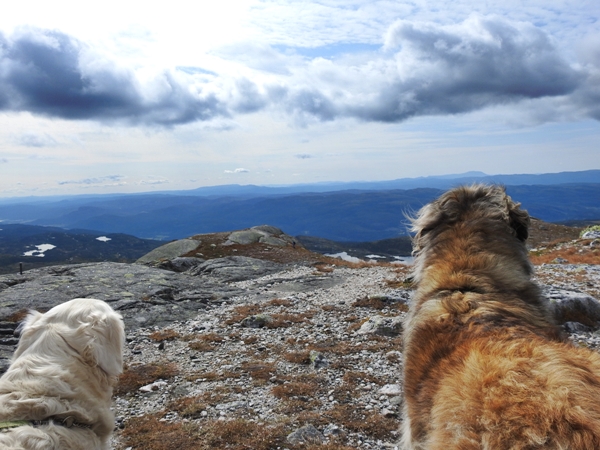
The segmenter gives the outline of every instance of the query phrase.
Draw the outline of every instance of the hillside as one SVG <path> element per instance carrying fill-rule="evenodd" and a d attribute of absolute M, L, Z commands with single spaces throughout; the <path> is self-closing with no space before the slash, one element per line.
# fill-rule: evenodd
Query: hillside
<path fill-rule="evenodd" d="M 440 189 L 421 188 L 408 190 L 364 191 L 343 191 L 319 193 L 305 193 L 256 197 L 211 197 L 156 194 L 76 198 L 38 204 L 0 204 L 0 219 L 6 221 L 75 229 L 98 229 L 108 233 L 123 233 L 145 238 L 164 240 L 180 239 L 195 234 L 238 230 L 265 223 L 281 228 L 292 236 L 316 236 L 334 241 L 365 242 L 394 238 L 408 235 L 406 214 L 410 214 L 440 194 Z M 562 222 L 571 220 L 592 220 L 600 218 L 600 184 L 580 184 L 507 186 L 508 193 L 535 217 L 547 222 Z"/>
<path fill-rule="evenodd" d="M 232 447 L 254 449 L 326 450 L 383 449 L 397 445 L 402 399 L 402 323 L 411 295 L 409 267 L 386 264 L 350 264 L 310 252 L 270 227 L 195 236 L 185 240 L 193 249 L 155 260 L 155 264 L 90 263 L 39 268 L 21 275 L 0 275 L 0 320 L 6 335 L 0 337 L 0 365 L 5 367 L 16 342 L 11 333 L 27 308 L 45 309 L 76 296 L 102 298 L 123 315 L 126 327 L 125 370 L 116 389 L 114 407 L 117 423 L 113 444 L 115 449 L 189 450 Z M 596 333 L 600 318 L 600 251 L 592 239 L 569 239 L 570 229 L 534 221 L 532 232 L 537 277 L 545 296 L 560 306 L 558 319 L 574 342 L 592 349 L 600 349 L 600 339 Z M 183 272 L 163 268 L 177 266 L 195 259 Z M 179 244 L 174 242 L 162 246 L 163 252 Z"/>
<path fill-rule="evenodd" d="M 60 228 L 13 224 L 0 224 L 0 273 L 16 273 L 19 269 L 19 264 L 23 265 L 24 270 L 51 265 L 103 261 L 132 262 L 165 242 L 160 241 L 141 239 L 129 235 L 117 233 L 105 233 L 88 230 L 66 230 Z"/>

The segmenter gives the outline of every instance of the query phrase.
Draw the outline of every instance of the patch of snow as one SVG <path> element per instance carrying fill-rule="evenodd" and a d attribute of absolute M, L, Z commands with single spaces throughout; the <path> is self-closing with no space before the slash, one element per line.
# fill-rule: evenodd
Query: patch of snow
<path fill-rule="evenodd" d="M 45 256 L 45 252 L 54 248 L 56 248 L 56 246 L 51 244 L 42 244 L 36 246 L 36 250 L 34 250 L 28 251 L 23 254 L 23 256 L 28 256 L 43 257 Z"/>
<path fill-rule="evenodd" d="M 386 257 L 382 256 L 373 254 L 369 255 L 366 255 L 366 258 L 375 259 L 383 259 Z"/>
<path fill-rule="evenodd" d="M 97 237 L 96 240 L 104 242 L 107 242 L 111 240 L 112 239 L 105 236 L 99 236 L 101 237 Z"/>
<path fill-rule="evenodd" d="M 395 264 L 412 265 L 414 262 L 414 257 L 410 256 L 395 256 L 393 257 L 397 260 L 391 263 Z"/>
<path fill-rule="evenodd" d="M 342 259 L 343 260 L 354 263 L 358 263 L 362 262 L 362 260 L 358 258 L 348 255 L 347 252 L 339 252 L 341 253 L 331 254 L 326 254 L 325 256 L 333 257 Z"/>

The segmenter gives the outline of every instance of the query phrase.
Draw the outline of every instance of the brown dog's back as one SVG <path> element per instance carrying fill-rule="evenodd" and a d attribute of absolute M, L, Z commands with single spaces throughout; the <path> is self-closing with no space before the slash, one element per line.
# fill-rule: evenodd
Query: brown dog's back
<path fill-rule="evenodd" d="M 600 449 L 600 355 L 587 349 L 577 348 L 563 340 L 536 285 L 530 280 L 531 268 L 524 245 L 529 217 L 498 187 L 475 186 L 455 189 L 424 208 L 414 222 L 417 288 L 405 330 L 404 380 L 405 404 L 403 444 L 406 449 Z"/>

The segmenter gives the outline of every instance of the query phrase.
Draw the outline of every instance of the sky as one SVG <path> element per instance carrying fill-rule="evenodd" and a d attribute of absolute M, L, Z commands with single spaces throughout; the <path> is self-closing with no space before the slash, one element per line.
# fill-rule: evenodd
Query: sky
<path fill-rule="evenodd" d="M 222 184 L 280 185 L 340 181 L 372 181 L 481 171 L 488 174 L 539 173 L 600 169 L 600 3 L 596 0 L 502 0 L 381 1 L 339 0 L 309 1 L 267 0 L 171 1 L 158 3 L 135 1 L 21 1 L 4 4 L 0 22 L 0 197 L 180 190 Z"/>

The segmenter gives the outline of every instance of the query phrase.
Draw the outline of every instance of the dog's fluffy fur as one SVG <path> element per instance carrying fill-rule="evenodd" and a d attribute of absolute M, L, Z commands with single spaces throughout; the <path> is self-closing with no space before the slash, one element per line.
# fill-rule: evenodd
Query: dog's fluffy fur
<path fill-rule="evenodd" d="M 46 313 L 31 312 L 20 327 L 20 340 L 9 369 L 0 379 L 0 421 L 38 420 L 42 421 L 49 420 L 48 424 L 36 426 L 25 425 L 0 432 L 0 448 L 12 450 L 94 450 L 107 449 L 109 436 L 114 428 L 114 416 L 110 410 L 113 386 L 122 370 L 122 352 L 124 341 L 124 329 L 121 316 L 114 312 L 104 301 L 89 299 L 75 299 L 57 306 Z M 90 426 L 88 428 L 75 426 L 70 428 L 54 423 L 71 416 L 77 423 Z"/>
<path fill-rule="evenodd" d="M 578 348 L 564 340 L 538 288 L 531 280 L 532 269 L 525 246 L 530 216 L 507 196 L 503 187 L 477 186 L 455 188 L 422 208 L 413 222 L 415 258 L 414 274 L 416 290 L 405 328 L 404 346 L 404 392 L 403 445 L 405 449 L 480 449 L 491 450 L 514 449 L 600 449 L 600 355 L 585 348 Z"/>

